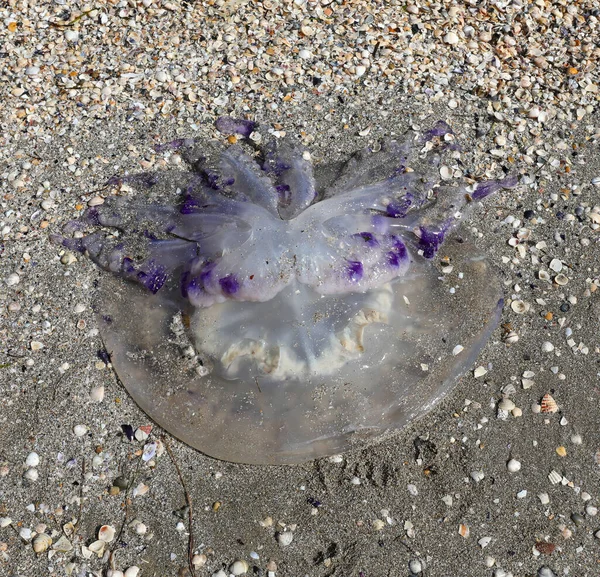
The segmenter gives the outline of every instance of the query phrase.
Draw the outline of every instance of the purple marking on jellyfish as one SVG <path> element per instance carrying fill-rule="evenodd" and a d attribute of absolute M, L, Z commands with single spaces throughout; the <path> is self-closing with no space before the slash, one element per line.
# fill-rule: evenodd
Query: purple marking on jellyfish
<path fill-rule="evenodd" d="M 405 260 L 408 256 L 406 246 L 396 235 L 392 235 L 392 242 L 393 250 L 398 256 L 401 260 Z"/>
<path fill-rule="evenodd" d="M 202 285 L 204 285 L 211 279 L 213 269 L 215 268 L 217 263 L 213 261 L 207 261 L 203 267 L 198 277 Z"/>
<path fill-rule="evenodd" d="M 518 179 L 515 175 L 498 180 L 486 181 L 478 183 L 476 190 L 472 194 L 471 196 L 473 200 L 479 200 L 503 188 L 510 188 L 516 186 Z"/>
<path fill-rule="evenodd" d="M 391 202 L 387 205 L 386 210 L 387 215 L 393 218 L 404 218 L 409 211 L 414 201 L 414 195 L 411 193 L 406 193 L 403 199 L 398 202 Z"/>
<path fill-rule="evenodd" d="M 379 243 L 372 233 L 368 232 L 361 232 L 352 235 L 353 238 L 359 238 L 363 240 L 366 244 L 372 247 L 380 246 L 379 245 Z"/>
<path fill-rule="evenodd" d="M 255 129 L 258 123 L 243 119 L 238 119 L 227 116 L 216 119 L 215 126 L 219 132 L 230 135 L 235 134 L 248 138 Z"/>
<path fill-rule="evenodd" d="M 97 207 L 90 207 L 84 212 L 83 219 L 89 224 L 95 226 L 101 226 L 100 219 L 100 213 Z"/>
<path fill-rule="evenodd" d="M 445 121 L 439 120 L 433 128 L 425 132 L 422 136 L 420 140 L 421 144 L 431 140 L 436 137 L 442 137 L 448 134 L 453 134 L 453 132 L 449 125 Z"/>
<path fill-rule="evenodd" d="M 140 270 L 136 275 L 140 283 L 150 290 L 155 295 L 164 285 L 167 279 L 167 273 L 165 267 L 156 263 L 155 261 L 151 260 L 145 265 L 148 267 L 146 271 Z"/>
<path fill-rule="evenodd" d="M 82 238 L 66 238 L 59 235 L 51 235 L 50 240 L 65 247 L 74 252 L 85 253 L 86 249 Z"/>
<path fill-rule="evenodd" d="M 190 214 L 196 212 L 200 208 L 200 204 L 198 200 L 188 194 L 181 205 L 179 210 L 181 214 Z"/>
<path fill-rule="evenodd" d="M 81 220 L 69 220 L 63 228 L 62 231 L 65 234 L 71 234 L 77 231 L 81 231 L 87 228 L 87 223 Z"/>
<path fill-rule="evenodd" d="M 434 257 L 440 246 L 443 242 L 446 230 L 442 229 L 438 231 L 430 230 L 423 226 L 419 228 L 421 235 L 419 242 L 419 248 L 422 249 L 424 258 L 430 259 Z"/>
<path fill-rule="evenodd" d="M 239 290 L 240 286 L 239 282 L 234 274 L 230 274 L 225 277 L 219 279 L 219 284 L 224 294 L 229 295 L 235 294 Z"/>
<path fill-rule="evenodd" d="M 398 267 L 400 263 L 400 257 L 398 253 L 393 251 L 390 251 L 386 253 L 386 256 L 389 264 L 394 267 Z"/>
<path fill-rule="evenodd" d="M 199 276 L 193 276 L 189 270 L 187 270 L 181 273 L 180 284 L 181 293 L 183 298 L 187 298 L 191 295 L 196 294 L 203 290 L 199 283 Z"/>
<path fill-rule="evenodd" d="M 180 138 L 169 142 L 161 144 L 155 145 L 154 148 L 155 152 L 159 153 L 163 152 L 167 150 L 177 150 L 183 147 L 189 147 L 193 145 L 196 141 L 196 139 L 190 138 Z"/>
<path fill-rule="evenodd" d="M 348 260 L 346 270 L 348 277 L 352 282 L 356 282 L 360 281 L 363 276 L 363 264 L 359 261 L 354 261 Z"/>
<path fill-rule="evenodd" d="M 280 202 L 281 205 L 286 206 L 290 203 L 291 199 L 291 189 L 289 185 L 283 184 L 276 184 L 275 188 L 279 196 Z"/>

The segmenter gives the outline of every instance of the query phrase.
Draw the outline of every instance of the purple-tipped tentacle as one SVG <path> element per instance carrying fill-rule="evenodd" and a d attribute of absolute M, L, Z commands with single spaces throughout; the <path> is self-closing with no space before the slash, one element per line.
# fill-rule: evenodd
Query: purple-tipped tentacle
<path fill-rule="evenodd" d="M 229 135 L 239 135 L 248 139 L 257 126 L 257 123 L 253 121 L 243 119 L 239 119 L 227 116 L 217 118 L 215 125 L 219 132 Z"/>
<path fill-rule="evenodd" d="M 227 183 L 229 189 L 244 196 L 250 201 L 264 208 L 274 216 L 278 217 L 277 205 L 278 201 L 278 194 L 273 184 L 254 160 L 247 155 L 237 144 L 229 148 L 222 154 L 219 166 L 222 177 Z"/>
<path fill-rule="evenodd" d="M 478 183 L 476 189 L 471 195 L 473 200 L 480 200 L 493 193 L 501 189 L 512 188 L 518 183 L 518 178 L 513 175 L 512 176 L 508 176 L 503 179 L 486 181 Z"/>

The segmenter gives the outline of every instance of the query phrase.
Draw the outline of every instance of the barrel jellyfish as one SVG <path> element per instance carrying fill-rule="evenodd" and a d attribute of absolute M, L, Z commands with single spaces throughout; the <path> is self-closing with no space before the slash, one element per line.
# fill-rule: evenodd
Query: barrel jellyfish
<path fill-rule="evenodd" d="M 95 304 L 101 335 L 117 375 L 140 407 L 165 430 L 208 455 L 228 461 L 262 464 L 297 463 L 359 447 L 409 423 L 432 408 L 471 365 L 497 325 L 503 305 L 501 283 L 473 241 L 455 230 L 471 206 L 493 192 L 516 185 L 515 177 L 484 181 L 466 177 L 460 169 L 460 149 L 449 126 L 441 121 L 428 131 L 412 131 L 356 153 L 345 162 L 312 164 L 310 153 L 294 138 L 272 134 L 249 120 L 219 118 L 216 129 L 228 136 L 229 145 L 184 138 L 156 148 L 180 156 L 187 168 L 113 177 L 107 184 L 107 202 L 90 208 L 52 239 L 69 250 L 81 252 L 113 275 L 103 275 Z"/>

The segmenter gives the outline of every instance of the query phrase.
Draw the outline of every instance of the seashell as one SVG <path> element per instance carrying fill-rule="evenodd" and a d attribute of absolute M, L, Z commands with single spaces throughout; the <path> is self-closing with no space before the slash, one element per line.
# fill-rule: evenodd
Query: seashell
<path fill-rule="evenodd" d="M 49 548 L 52 543 L 52 538 L 45 533 L 40 533 L 33 539 L 32 546 L 35 553 L 39 554 L 45 551 Z"/>
<path fill-rule="evenodd" d="M 549 473 L 548 478 L 552 485 L 555 485 L 561 482 L 562 482 L 562 478 L 563 478 L 561 474 L 554 470 L 553 470 Z"/>
<path fill-rule="evenodd" d="M 598 450 L 597 450 L 594 456 L 595 463 L 599 466 L 600 466 L 600 449 Z"/>
<path fill-rule="evenodd" d="M 498 403 L 498 407 L 500 410 L 507 411 L 512 411 L 515 407 L 515 403 L 511 400 L 509 398 L 505 397 Z"/>
<path fill-rule="evenodd" d="M 501 389 L 502 394 L 506 397 L 509 397 L 515 394 L 516 394 L 516 390 L 515 386 L 511 383 L 508 384 Z"/>
<path fill-rule="evenodd" d="M 526 228 L 521 228 L 517 233 L 517 238 L 521 240 L 527 240 L 530 238 L 531 234 L 531 230 Z"/>
<path fill-rule="evenodd" d="M 512 344 L 516 343 L 519 339 L 519 338 L 518 334 L 514 331 L 509 331 L 504 337 L 504 341 L 508 344 Z"/>
<path fill-rule="evenodd" d="M 449 180 L 453 177 L 451 171 L 448 166 L 444 165 L 440 168 L 440 175 L 443 180 Z"/>
<path fill-rule="evenodd" d="M 558 410 L 558 406 L 556 402 L 552 396 L 548 393 L 542 398 L 541 405 L 541 413 L 556 413 Z"/>
<path fill-rule="evenodd" d="M 539 552 L 546 555 L 549 555 L 555 550 L 556 546 L 555 544 L 546 542 L 537 542 L 535 546 L 535 549 Z"/>
<path fill-rule="evenodd" d="M 521 300 L 514 300 L 511 304 L 511 308 L 514 312 L 518 314 L 522 314 L 528 311 L 530 307 L 529 303 L 527 303 Z"/>
<path fill-rule="evenodd" d="M 247 562 L 242 560 L 236 560 L 230 565 L 229 570 L 231 574 L 236 576 L 241 575 L 247 573 L 249 567 Z"/>
<path fill-rule="evenodd" d="M 71 542 L 64 536 L 62 536 L 53 544 L 52 549 L 61 552 L 67 552 L 73 549 Z"/>
<path fill-rule="evenodd" d="M 561 273 L 554 278 L 554 282 L 559 285 L 562 286 L 566 285 L 569 281 L 568 277 Z"/>
<path fill-rule="evenodd" d="M 549 273 L 548 272 L 544 270 L 540 270 L 538 273 L 538 278 L 543 281 L 548 282 L 549 282 L 551 278 Z"/>
<path fill-rule="evenodd" d="M 106 542 L 101 540 L 96 540 L 87 547 L 89 551 L 96 554 L 99 558 L 103 556 L 104 550 L 105 550 Z"/>
<path fill-rule="evenodd" d="M 550 269 L 555 272 L 557 273 L 561 272 L 561 271 L 563 267 L 561 260 L 554 258 L 556 259 L 552 259 L 549 265 Z"/>
<path fill-rule="evenodd" d="M 460 523 L 458 532 L 462 537 L 467 538 L 468 538 L 470 533 L 469 527 L 464 524 L 461 524 Z"/>
<path fill-rule="evenodd" d="M 115 533 L 115 528 L 109 525 L 103 525 L 98 532 L 98 539 L 106 543 L 110 543 L 114 539 Z"/>

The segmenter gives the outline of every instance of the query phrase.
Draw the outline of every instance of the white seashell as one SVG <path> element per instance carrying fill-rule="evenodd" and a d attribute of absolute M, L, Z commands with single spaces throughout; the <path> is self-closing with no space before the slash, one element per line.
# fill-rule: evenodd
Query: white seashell
<path fill-rule="evenodd" d="M 290 531 L 285 531 L 280 533 L 279 533 L 277 537 L 279 545 L 283 547 L 290 545 L 293 539 L 293 533 Z"/>
<path fill-rule="evenodd" d="M 104 204 L 105 200 L 103 197 L 98 196 L 94 196 L 87 203 L 89 207 L 93 207 L 98 206 Z"/>
<path fill-rule="evenodd" d="M 137 577 L 140 572 L 140 568 L 137 566 L 130 566 L 124 573 L 124 577 Z"/>
<path fill-rule="evenodd" d="M 248 562 L 241 560 L 236 560 L 230 565 L 229 569 L 232 575 L 238 576 L 247 573 L 248 569 Z"/>
<path fill-rule="evenodd" d="M 519 339 L 519 338 L 518 334 L 514 331 L 510 331 L 505 335 L 504 339 L 504 343 L 505 342 L 508 344 L 512 344 L 516 343 Z"/>
<path fill-rule="evenodd" d="M 450 169 L 448 166 L 444 165 L 439 170 L 441 178 L 444 180 L 449 180 L 452 178 L 452 174 Z"/>
<path fill-rule="evenodd" d="M 36 467 L 39 465 L 40 459 L 38 454 L 34 452 L 31 452 L 27 457 L 25 463 L 28 467 Z"/>
<path fill-rule="evenodd" d="M 522 314 L 528 311 L 530 307 L 529 303 L 527 303 L 521 300 L 514 300 L 511 304 L 511 308 L 514 312 L 518 314 Z"/>
<path fill-rule="evenodd" d="M 52 542 L 52 538 L 45 533 L 40 533 L 33 539 L 32 546 L 35 553 L 39 554 L 47 550 L 51 546 Z"/>
<path fill-rule="evenodd" d="M 557 472 L 558 471 L 552 470 L 548 476 L 549 481 L 554 485 L 558 484 L 558 483 L 562 482 L 562 475 Z"/>
<path fill-rule="evenodd" d="M 498 407 L 500 410 L 507 411 L 512 411 L 515 407 L 515 403 L 511 400 L 510 399 L 505 397 L 498 403 Z"/>
<path fill-rule="evenodd" d="M 107 543 L 101 540 L 96 540 L 88 546 L 89 551 L 90 551 L 96 554 L 99 558 L 103 556 L 104 551 L 106 544 Z"/>
<path fill-rule="evenodd" d="M 516 390 L 515 386 L 511 383 L 508 384 L 501 389 L 502 394 L 506 397 L 509 397 L 515 394 L 516 394 Z"/>
<path fill-rule="evenodd" d="M 67 552 L 73 549 L 73 547 L 69 540 L 64 536 L 62 536 L 53 544 L 52 549 L 61 552 Z"/>
<path fill-rule="evenodd" d="M 555 276 L 554 282 L 559 285 L 562 286 L 566 285 L 569 281 L 568 277 L 567 276 L 561 273 Z"/>
<path fill-rule="evenodd" d="M 457 345 L 453 348 L 452 353 L 455 356 L 461 353 L 464 349 L 465 348 L 461 345 Z"/>
<path fill-rule="evenodd" d="M 548 282 L 550 281 L 550 275 L 547 271 L 543 270 L 540 270 L 538 273 L 538 278 L 543 281 Z"/>
<path fill-rule="evenodd" d="M 547 341 L 546 341 L 543 343 L 541 348 L 542 352 L 548 353 L 553 352 L 555 347 L 554 346 L 551 342 Z"/>
<path fill-rule="evenodd" d="M 482 366 L 478 366 L 474 371 L 474 377 L 477 378 L 478 378 L 485 375 L 489 371 Z"/>
<path fill-rule="evenodd" d="M 562 262 L 558 259 L 552 259 L 549 265 L 549 268 L 555 272 L 558 273 L 562 270 Z"/>
<path fill-rule="evenodd" d="M 521 468 L 521 464 L 518 460 L 514 459 L 510 459 L 507 463 L 507 470 L 512 473 L 518 472 Z"/>
<path fill-rule="evenodd" d="M 98 539 L 106 543 L 111 543 L 114 538 L 116 532 L 114 527 L 108 525 L 104 525 L 99 528 L 98 534 Z"/>

